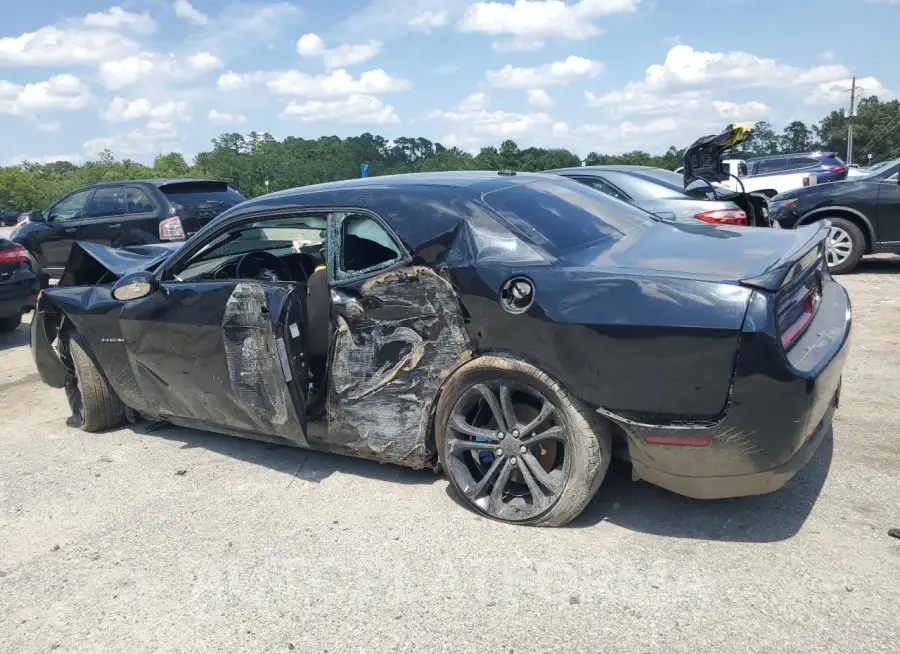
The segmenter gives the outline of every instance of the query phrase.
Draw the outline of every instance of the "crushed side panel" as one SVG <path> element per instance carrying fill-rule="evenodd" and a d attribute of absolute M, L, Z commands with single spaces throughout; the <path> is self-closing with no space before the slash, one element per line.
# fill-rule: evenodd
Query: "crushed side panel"
<path fill-rule="evenodd" d="M 279 361 L 277 347 L 265 291 L 261 285 L 249 283 L 238 283 L 227 301 L 223 317 L 222 330 L 225 355 L 232 391 L 258 429 L 306 445 L 302 427 L 293 409 L 289 393 Z"/>
<path fill-rule="evenodd" d="M 360 304 L 348 307 L 346 316 L 338 316 L 328 396 L 329 446 L 350 450 L 358 456 L 414 467 L 426 467 L 430 458 L 427 443 L 428 428 L 433 407 L 444 378 L 471 357 L 471 349 L 461 315 L 459 302 L 450 283 L 427 267 L 413 267 L 386 273 L 366 281 L 361 290 L 368 308 L 364 313 Z"/>

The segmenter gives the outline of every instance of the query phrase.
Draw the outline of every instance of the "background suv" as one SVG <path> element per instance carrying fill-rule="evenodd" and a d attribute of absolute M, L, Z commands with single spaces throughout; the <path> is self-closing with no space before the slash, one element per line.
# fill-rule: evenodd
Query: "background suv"
<path fill-rule="evenodd" d="M 816 175 L 816 183 L 822 183 L 846 179 L 848 175 L 848 166 L 833 152 L 811 152 L 769 156 L 747 159 L 747 176 L 761 176 L 778 175 L 787 172 L 799 172 Z"/>
<path fill-rule="evenodd" d="M 35 211 L 28 215 L 28 219 L 14 230 L 10 239 L 27 248 L 46 275 L 55 276 L 62 272 L 72 245 L 77 239 L 114 247 L 122 247 L 185 239 L 228 208 L 244 201 L 245 197 L 224 181 L 169 179 L 165 180 L 104 182 L 67 194 L 45 212 Z"/>

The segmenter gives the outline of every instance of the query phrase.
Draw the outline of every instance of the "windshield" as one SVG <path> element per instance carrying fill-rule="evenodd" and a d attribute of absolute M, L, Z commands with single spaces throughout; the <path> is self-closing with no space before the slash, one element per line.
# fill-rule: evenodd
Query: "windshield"
<path fill-rule="evenodd" d="M 684 182 L 683 174 L 659 168 L 646 168 L 635 172 L 637 175 L 647 177 L 656 180 L 661 181 L 673 186 L 678 189 L 683 188 Z"/>
<path fill-rule="evenodd" d="M 546 250 L 550 255 L 558 258 L 566 253 L 590 246 L 604 240 L 618 240 L 631 231 L 649 226 L 656 221 L 649 213 L 578 182 L 561 177 L 556 180 L 544 180 L 517 184 L 484 194 L 483 198 L 487 205 L 505 219 L 509 226 L 530 241 Z"/>
<path fill-rule="evenodd" d="M 632 198 L 646 200 L 668 198 L 684 195 L 683 178 L 674 173 L 670 173 L 679 181 L 673 184 L 670 180 L 665 180 L 660 176 L 650 176 L 643 170 L 639 173 L 627 173 L 611 171 L 605 174 L 609 181 L 620 188 Z M 669 171 L 659 171 L 664 173 Z"/>
<path fill-rule="evenodd" d="M 864 171 L 864 174 L 861 178 L 868 178 L 885 172 L 900 165 L 900 158 L 894 160 L 873 165 Z M 860 177 L 856 178 L 860 179 Z"/>

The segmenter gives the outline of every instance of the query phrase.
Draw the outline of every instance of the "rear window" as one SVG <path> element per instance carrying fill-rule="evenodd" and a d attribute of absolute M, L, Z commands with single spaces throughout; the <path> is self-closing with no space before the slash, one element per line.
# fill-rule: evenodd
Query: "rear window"
<path fill-rule="evenodd" d="M 182 182 L 161 186 L 160 189 L 167 197 L 176 210 L 180 212 L 188 212 L 207 209 L 215 209 L 222 211 L 246 200 L 243 195 L 225 183 L 213 182 Z"/>
<path fill-rule="evenodd" d="M 487 205 L 496 212 L 517 232 L 555 257 L 607 240 L 618 240 L 631 231 L 648 226 L 654 222 L 647 212 L 606 195 L 601 192 L 572 180 L 559 177 L 558 181 L 539 181 L 517 184 L 484 194 L 483 198 Z"/>

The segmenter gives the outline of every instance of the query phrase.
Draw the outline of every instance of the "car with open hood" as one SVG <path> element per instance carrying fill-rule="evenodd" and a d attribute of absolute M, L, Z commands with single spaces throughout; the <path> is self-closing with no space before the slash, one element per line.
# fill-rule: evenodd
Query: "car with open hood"
<path fill-rule="evenodd" d="M 283 191 L 247 201 L 225 212 L 184 243 L 115 248 L 77 243 L 58 286 L 42 292 L 31 328 L 31 351 L 43 382 L 66 391 L 74 425 L 88 431 L 116 428 L 141 418 L 420 468 L 442 469 L 465 504 L 487 517 L 520 524 L 562 526 L 581 513 L 602 482 L 614 450 L 629 458 L 636 477 L 694 498 L 729 497 L 775 491 L 804 466 L 827 436 L 838 401 L 851 324 L 848 296 L 823 265 L 827 226 L 813 225 L 794 231 L 668 222 L 569 179 L 553 175 L 467 171 L 354 179 Z"/>

